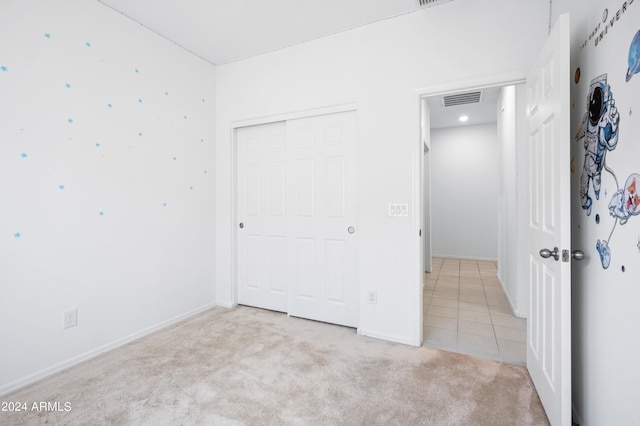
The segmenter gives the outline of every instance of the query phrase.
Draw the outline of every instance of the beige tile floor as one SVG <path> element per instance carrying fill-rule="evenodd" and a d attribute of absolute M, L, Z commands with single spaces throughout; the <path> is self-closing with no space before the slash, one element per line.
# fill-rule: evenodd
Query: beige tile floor
<path fill-rule="evenodd" d="M 497 360 L 522 365 L 526 365 L 526 320 L 513 315 L 503 289 L 497 277 L 497 263 L 492 261 L 442 258 L 433 258 L 433 272 L 424 274 L 423 310 L 424 318 L 424 346 L 433 347 Z"/>

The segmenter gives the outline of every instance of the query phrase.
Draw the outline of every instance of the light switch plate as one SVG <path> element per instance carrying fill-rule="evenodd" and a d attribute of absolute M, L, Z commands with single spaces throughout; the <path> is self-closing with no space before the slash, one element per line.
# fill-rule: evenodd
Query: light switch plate
<path fill-rule="evenodd" d="M 408 203 L 389 203 L 388 206 L 388 215 L 391 217 L 408 217 L 409 213 L 408 207 Z"/>

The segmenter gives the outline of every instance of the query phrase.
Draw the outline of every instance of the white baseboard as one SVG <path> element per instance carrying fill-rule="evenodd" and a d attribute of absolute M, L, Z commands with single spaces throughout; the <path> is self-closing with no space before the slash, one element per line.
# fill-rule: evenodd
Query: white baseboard
<path fill-rule="evenodd" d="M 421 342 L 416 342 L 408 337 L 397 336 L 364 329 L 358 328 L 357 333 L 364 336 L 370 337 L 402 344 L 419 347 L 421 346 Z"/>
<path fill-rule="evenodd" d="M 432 257 L 436 257 L 448 259 L 455 259 L 470 260 L 491 261 L 497 262 L 499 260 L 496 258 L 491 258 L 475 256 L 470 256 L 452 255 L 432 254 Z"/>
<path fill-rule="evenodd" d="M 515 305 L 500 276 L 497 276 L 498 280 L 500 283 L 504 293 L 508 301 L 510 308 L 510 309 L 514 316 L 519 318 L 526 319 L 527 319 L 527 315 L 524 314 L 516 309 Z"/>
<path fill-rule="evenodd" d="M 216 306 L 215 304 L 207 304 L 154 325 L 146 328 L 142 330 L 93 349 L 44 369 L 7 384 L 0 386 L 0 397 L 8 394 L 41 380 L 54 374 L 124 345 L 131 342 L 139 339 L 154 332 L 174 324 L 182 320 L 198 314 Z"/>

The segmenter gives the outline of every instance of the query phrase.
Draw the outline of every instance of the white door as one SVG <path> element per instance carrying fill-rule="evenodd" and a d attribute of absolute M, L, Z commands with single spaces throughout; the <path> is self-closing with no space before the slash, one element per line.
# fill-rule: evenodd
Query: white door
<path fill-rule="evenodd" d="M 548 417 L 552 425 L 571 425 L 571 315 L 570 194 L 570 109 L 569 86 L 570 78 L 569 15 L 560 16 L 527 80 L 529 116 L 530 184 L 529 256 L 530 260 L 530 314 L 527 324 L 527 366 Z"/>
<path fill-rule="evenodd" d="M 288 181 L 287 199 L 288 281 L 288 311 L 290 315 L 354 327 L 358 325 L 359 305 L 357 274 L 356 171 L 355 167 L 356 151 L 356 131 L 355 112 L 345 112 L 287 121 L 287 159 Z"/>
<path fill-rule="evenodd" d="M 238 303 L 283 312 L 287 312 L 286 279 L 286 169 L 285 165 L 286 133 L 284 121 L 262 125 L 239 128 L 236 135 L 237 147 L 238 222 L 237 243 Z"/>

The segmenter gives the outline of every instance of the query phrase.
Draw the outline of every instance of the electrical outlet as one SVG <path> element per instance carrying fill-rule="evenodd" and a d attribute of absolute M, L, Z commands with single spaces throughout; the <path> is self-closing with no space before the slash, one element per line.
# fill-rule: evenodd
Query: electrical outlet
<path fill-rule="evenodd" d="M 377 292 L 374 290 L 369 290 L 367 294 L 367 300 L 369 304 L 377 304 Z"/>
<path fill-rule="evenodd" d="M 77 326 L 77 308 L 74 308 L 74 309 L 64 312 L 64 329 Z"/>

